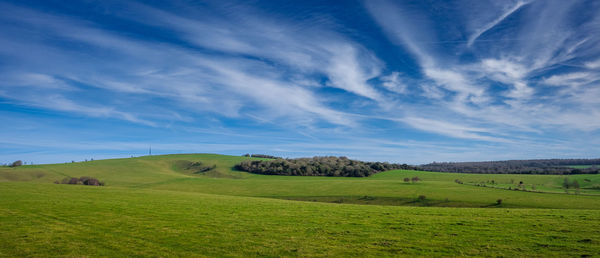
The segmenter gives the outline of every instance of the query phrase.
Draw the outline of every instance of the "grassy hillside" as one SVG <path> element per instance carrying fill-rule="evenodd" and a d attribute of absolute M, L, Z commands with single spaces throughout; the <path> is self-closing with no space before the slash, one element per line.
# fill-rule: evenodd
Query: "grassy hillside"
<path fill-rule="evenodd" d="M 440 173 L 416 171 L 389 171 L 366 178 L 302 177 L 257 175 L 232 170 L 234 164 L 249 158 L 208 154 L 186 154 L 107 160 L 76 163 L 0 168 L 0 252 L 0 256 L 71 256 L 198 255 L 269 256 L 360 255 L 376 256 L 411 255 L 519 255 L 573 256 L 600 254 L 600 202 L 600 175 L 574 175 L 567 178 L 579 180 L 582 189 L 580 195 L 568 194 L 561 188 L 564 176 L 542 175 L 492 175 Z M 105 181 L 107 186 L 58 185 L 51 182 L 67 177 L 91 176 Z M 534 185 L 541 193 L 498 189 L 514 185 L 521 181 L 527 186 Z M 199 174 L 185 169 L 192 161 L 216 168 Z M 416 183 L 404 183 L 403 178 L 417 176 L 423 180 Z M 492 181 L 497 188 L 475 186 L 476 183 Z M 501 206 L 496 204 L 497 199 L 503 199 Z M 464 184 L 454 183 L 455 179 L 462 180 Z M 417 199 L 422 194 L 426 200 Z"/>
<path fill-rule="evenodd" d="M 137 158 L 117 159 L 64 164 L 25 166 L 14 168 L 0 168 L 0 181 L 25 181 L 50 183 L 68 176 L 72 177 L 89 176 L 95 177 L 106 182 L 107 186 L 118 187 L 194 192 L 238 196 L 267 197 L 298 200 L 393 205 L 467 207 L 488 207 L 494 205 L 497 199 L 503 199 L 502 207 L 600 209 L 600 175 L 576 175 L 568 176 L 569 180 L 578 179 L 582 188 L 581 195 L 566 194 L 562 187 L 565 176 L 551 175 L 491 175 L 442 173 L 415 171 L 391 171 L 380 173 L 368 178 L 319 177 L 272 176 L 251 174 L 233 170 L 233 166 L 248 157 L 243 157 L 208 154 L 186 154 L 180 155 L 149 156 Z M 215 170 L 197 174 L 188 173 L 177 166 L 182 161 L 201 162 L 206 165 L 216 165 Z M 542 191 L 547 193 L 535 193 L 474 186 L 476 182 L 485 182 L 492 180 L 498 183 L 493 187 L 504 188 L 513 187 L 521 181 L 530 189 L 533 183 L 538 191 Z M 416 183 L 404 183 L 403 178 L 419 176 L 423 180 Z M 424 195 L 427 201 L 421 202 L 415 201 L 419 195 Z M 465 184 L 454 183 L 455 179 L 462 180 Z"/>

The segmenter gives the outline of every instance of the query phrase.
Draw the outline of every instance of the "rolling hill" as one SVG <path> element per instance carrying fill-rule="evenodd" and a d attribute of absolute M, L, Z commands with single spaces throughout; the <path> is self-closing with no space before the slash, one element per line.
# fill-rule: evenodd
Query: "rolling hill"
<path fill-rule="evenodd" d="M 591 255 L 600 253 L 600 189 L 600 175 L 569 175 L 568 180 L 578 180 L 581 184 L 580 194 L 566 193 L 562 186 L 565 176 L 553 175 L 531 175 L 461 174 L 398 170 L 383 172 L 366 178 L 274 176 L 252 174 L 233 170 L 236 163 L 252 158 L 209 154 L 183 154 L 93 161 L 67 164 L 33 165 L 0 169 L 0 256 L 135 256 L 139 255 L 216 256 L 311 256 L 480 255 L 490 256 L 497 255 Z M 57 179 L 90 175 L 107 183 L 104 187 L 53 184 Z M 405 183 L 405 177 L 419 177 L 422 181 Z M 520 191 L 511 189 L 523 181 Z"/>

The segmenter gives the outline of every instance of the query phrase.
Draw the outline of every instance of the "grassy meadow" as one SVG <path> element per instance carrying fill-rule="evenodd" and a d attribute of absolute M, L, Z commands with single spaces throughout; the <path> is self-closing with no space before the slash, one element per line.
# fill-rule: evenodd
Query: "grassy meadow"
<path fill-rule="evenodd" d="M 565 176 L 543 175 L 458 174 L 415 171 L 388 171 L 366 178 L 305 177 L 256 175 L 232 170 L 234 164 L 249 158 L 209 154 L 184 154 L 94 161 L 64 164 L 34 165 L 0 169 L 0 256 L 399 256 L 453 256 L 460 255 L 495 256 L 597 256 L 600 252 L 600 175 L 569 175 L 568 180 L 577 180 L 581 186 L 580 194 L 566 193 L 562 187 Z M 81 176 L 95 177 L 106 183 L 104 187 L 52 184 L 58 179 Z M 217 168 L 203 173 L 193 173 L 180 164 L 198 161 Z M 522 181 L 527 190 L 533 185 L 536 192 L 507 190 Z M 418 183 L 404 183 L 403 178 L 421 177 Z M 489 187 L 487 183 L 492 180 L 496 183 Z M 486 182 L 486 187 L 475 185 Z M 465 183 L 456 184 L 456 178 Z"/>

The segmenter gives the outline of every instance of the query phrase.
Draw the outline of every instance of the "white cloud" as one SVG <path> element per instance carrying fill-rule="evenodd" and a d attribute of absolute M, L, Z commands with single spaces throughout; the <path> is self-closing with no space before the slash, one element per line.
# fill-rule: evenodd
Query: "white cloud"
<path fill-rule="evenodd" d="M 536 79 L 567 61 L 579 58 L 597 47 L 589 44 L 596 41 L 588 32 L 598 28 L 599 23 L 594 20 L 585 23 L 579 28 L 569 27 L 569 11 L 574 6 L 573 2 L 538 1 L 534 2 L 519 1 L 508 6 L 498 15 L 497 8 L 485 9 L 485 3 L 476 10 L 466 10 L 456 15 L 467 14 L 478 16 L 465 18 L 473 30 L 463 46 L 456 41 L 456 49 L 440 50 L 441 44 L 426 44 L 434 41 L 440 32 L 433 28 L 425 16 L 408 6 L 388 1 L 365 1 L 365 5 L 374 20 L 378 22 L 390 41 L 407 50 L 416 58 L 424 76 L 423 81 L 418 82 L 426 97 L 437 100 L 425 114 L 422 107 L 402 106 L 416 114 L 421 114 L 444 121 L 450 118 L 465 122 L 464 126 L 473 128 L 474 120 L 494 128 L 502 128 L 516 135 L 523 132 L 550 133 L 568 128 L 579 130 L 597 128 L 594 122 L 584 126 L 577 125 L 567 116 L 579 113 L 589 113 L 592 104 L 584 96 L 595 95 L 590 90 L 584 90 L 556 93 L 539 87 L 540 83 L 549 85 L 566 84 L 573 86 L 591 83 L 599 79 L 594 73 L 578 72 L 568 75 L 554 75 L 541 80 Z M 518 28 L 500 28 L 501 38 L 486 40 L 486 47 L 470 49 L 466 61 L 459 58 L 464 48 L 468 48 L 484 33 L 490 31 L 520 10 Z M 469 130 L 461 130 L 452 126 L 435 126 L 428 121 L 416 121 L 420 129 L 454 137 L 482 136 Z M 499 131 L 493 131 L 489 135 L 500 136 Z M 514 20 L 505 26 L 515 26 Z M 586 68 L 596 67 L 590 62 Z M 530 8 L 522 9 L 526 4 Z"/>
<path fill-rule="evenodd" d="M 462 138 L 467 139 L 488 141 L 497 142 L 506 142 L 507 140 L 500 138 L 483 135 L 481 133 L 492 133 L 489 129 L 474 127 L 465 126 L 438 120 L 434 120 L 420 117 L 407 117 L 402 119 L 409 125 L 418 129 L 425 131 L 436 133 L 453 137 L 458 138 Z"/>
<path fill-rule="evenodd" d="M 155 123 L 147 120 L 141 119 L 138 116 L 128 112 L 119 111 L 112 107 L 102 106 L 93 106 L 85 104 L 80 104 L 68 99 L 61 95 L 57 94 L 45 95 L 47 94 L 37 94 L 22 96 L 24 95 L 11 95 L 0 93 L 0 96 L 15 101 L 19 104 L 47 109 L 80 114 L 92 117 L 102 117 L 115 118 L 135 123 L 137 123 L 149 126 L 156 126 Z"/>
<path fill-rule="evenodd" d="M 339 88 L 358 95 L 375 100 L 381 100 L 381 96 L 372 85 L 367 84 L 368 80 L 380 74 L 380 61 L 366 50 L 332 31 L 316 26 L 309 28 L 301 28 L 280 20 L 272 20 L 256 14 L 248 14 L 243 11 L 237 14 L 228 14 L 227 19 L 206 13 L 202 17 L 187 18 L 144 5 L 135 7 L 143 11 L 146 16 L 136 17 L 127 17 L 141 22 L 164 27 L 180 32 L 182 37 L 198 46 L 234 54 L 245 54 L 275 61 L 304 73 L 320 73 L 326 75 L 331 83 L 326 85 Z"/>
<path fill-rule="evenodd" d="M 425 131 L 448 137 L 452 143 L 475 141 L 509 145 L 581 131 L 590 132 L 600 129 L 598 79 L 598 37 L 593 32 L 597 30 L 600 18 L 594 18 L 579 26 L 572 26 L 571 1 L 497 2 L 492 7 L 469 10 L 461 1 L 451 4 L 456 12 L 442 13 L 439 20 L 418 5 L 389 1 L 365 1 L 364 6 L 398 50 L 368 49 L 358 41 L 377 34 L 345 30 L 336 20 L 334 27 L 321 23 L 322 17 L 284 17 L 258 11 L 246 6 L 229 11 L 193 8 L 180 12 L 167 8 L 163 10 L 141 4 L 119 3 L 121 8 L 107 15 L 163 32 L 160 36 L 121 33 L 75 16 L 52 14 L 0 3 L 0 54 L 4 62 L 16 65 L 1 71 L 0 91 L 10 103 L 97 117 L 109 117 L 152 126 L 169 126 L 182 120 L 192 126 L 203 123 L 218 123 L 219 119 L 265 124 L 290 130 L 316 141 L 348 130 L 343 141 L 349 142 L 358 135 L 374 135 L 374 139 L 389 137 L 378 132 L 398 128 L 403 132 Z M 370 145 L 367 140 L 361 145 L 310 145 L 306 149 L 343 152 L 342 148 L 375 149 L 381 145 Z M 276 148 L 291 150 L 298 145 L 281 145 Z M 342 94 L 327 87 L 337 88 L 350 94 Z M 387 120 L 379 124 L 368 124 L 373 120 Z M 436 24 L 447 19 L 457 22 Z"/>
<path fill-rule="evenodd" d="M 31 41 L 13 45 L 14 49 L 6 49 L 16 59 L 53 60 L 54 66 L 43 65 L 36 67 L 38 74 L 51 73 L 87 85 L 110 91 L 138 95 L 147 95 L 169 100 L 189 111 L 208 111 L 231 117 L 239 117 L 242 112 L 253 112 L 265 117 L 301 121 L 305 126 L 321 120 L 340 125 L 354 125 L 352 121 L 326 105 L 312 91 L 315 85 L 307 87 L 305 83 L 294 84 L 298 82 L 314 81 L 313 77 L 324 74 L 331 80 L 327 86 L 336 87 L 375 100 L 382 100 L 381 95 L 366 81 L 379 75 L 380 64 L 378 60 L 364 49 L 334 33 L 318 29 L 306 31 L 312 38 L 302 39 L 282 22 L 262 20 L 252 16 L 245 17 L 245 23 L 237 24 L 214 17 L 201 21 L 181 17 L 147 7 L 145 17 L 132 17 L 154 25 L 158 23 L 180 32 L 193 43 L 205 47 L 227 52 L 226 56 L 206 54 L 171 45 L 144 41 L 127 37 L 96 28 L 88 22 L 44 14 L 21 7 L 9 6 L 13 13 L 5 17 L 26 26 L 31 26 L 44 29 L 46 33 L 62 37 L 66 40 L 85 43 L 92 49 L 85 53 L 74 52 L 68 49 L 52 48 Z M 102 59 L 97 59 L 92 62 L 79 62 L 96 53 L 102 55 Z M 113 115 L 132 121 L 137 119 L 112 111 Z M 238 53 L 253 55 L 258 59 L 241 58 Z M 44 85 L 50 86 L 49 77 L 38 76 L 37 80 L 46 79 Z M 28 52 L 24 49 L 38 49 L 42 55 Z M 140 110 L 136 110 L 143 116 L 155 116 Z M 60 109 L 64 111 L 74 111 L 74 109 Z M 11 43 L 18 42 L 17 36 Z M 24 17 L 37 17 L 30 20 Z M 294 78 L 288 79 L 291 74 Z"/>
<path fill-rule="evenodd" d="M 522 99 L 530 97 L 534 93 L 534 89 L 527 85 L 525 76 L 529 73 L 528 69 L 519 63 L 500 59 L 484 59 L 481 63 L 484 72 L 484 76 L 499 82 L 513 86 L 513 88 L 507 93 L 505 95 L 512 98 L 518 99 Z"/>
<path fill-rule="evenodd" d="M 597 60 L 588 62 L 585 63 L 585 67 L 589 68 L 590 69 L 596 69 L 600 68 L 600 59 Z"/>
<path fill-rule="evenodd" d="M 382 82 L 382 86 L 386 88 L 387 90 L 400 94 L 406 94 L 407 92 L 407 85 L 402 82 L 400 78 L 400 73 L 398 72 L 392 72 L 392 73 L 386 76 L 384 76 L 380 77 L 380 78 Z"/>
<path fill-rule="evenodd" d="M 553 75 L 543 80 L 544 84 L 556 86 L 567 86 L 574 87 L 586 84 L 596 80 L 600 79 L 599 75 L 586 72 L 576 72 L 572 73 L 562 74 L 557 75 Z"/>
<path fill-rule="evenodd" d="M 469 47 L 484 33 L 492 28 L 496 26 L 500 23 L 505 19 L 518 10 L 523 6 L 527 4 L 527 2 L 523 1 L 518 1 L 518 2 L 507 10 L 494 20 L 486 24 L 485 24 L 474 32 L 469 38 L 467 42 L 467 47 Z"/>
<path fill-rule="evenodd" d="M 71 86 L 63 80 L 55 78 L 55 77 L 50 75 L 38 73 L 25 72 L 21 73 L 19 72 L 13 73 L 7 72 L 5 75 L 3 84 L 24 87 L 34 87 L 50 89 L 63 90 L 72 90 L 77 89 Z"/>

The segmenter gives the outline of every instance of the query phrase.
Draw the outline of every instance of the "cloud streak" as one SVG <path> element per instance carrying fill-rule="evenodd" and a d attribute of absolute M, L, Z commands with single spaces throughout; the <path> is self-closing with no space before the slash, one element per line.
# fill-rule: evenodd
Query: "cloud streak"
<path fill-rule="evenodd" d="M 528 4 L 528 2 L 522 1 L 518 1 L 517 3 L 494 20 L 489 23 L 486 24 L 482 27 L 476 30 L 468 39 L 467 43 L 467 47 L 471 47 L 476 40 L 483 34 L 491 29 L 500 23 L 523 6 L 527 4 Z"/>
<path fill-rule="evenodd" d="M 0 3 L 0 104 L 11 119 L 31 121 L 47 118 L 48 130 L 66 130 L 65 120 L 82 119 L 103 129 L 102 123 L 114 125 L 123 136 L 162 140 L 166 149 L 170 140 L 185 150 L 201 149 L 259 152 L 264 149 L 297 155 L 310 152 L 367 155 L 358 151 L 362 146 L 372 158 L 387 152 L 410 156 L 414 160 L 423 160 L 404 148 L 415 148 L 420 155 L 437 156 L 430 140 L 445 146 L 456 146 L 461 152 L 486 153 L 490 157 L 525 144 L 532 147 L 520 154 L 533 155 L 536 151 L 549 154 L 572 152 L 576 143 L 570 143 L 574 136 L 594 140 L 600 132 L 600 74 L 598 63 L 600 55 L 600 18 L 596 15 L 600 5 L 591 1 L 477 1 L 435 2 L 436 9 L 424 2 L 403 2 L 372 0 L 358 6 L 342 3 L 344 8 L 319 7 L 259 1 L 255 3 L 208 1 L 201 5 L 127 1 L 90 3 L 74 3 L 72 8 L 46 3 Z M 185 145 L 182 135 L 225 141 L 222 146 L 214 142 Z M 18 129 L 5 128 L 6 137 L 20 136 Z M 456 158 L 452 150 L 438 152 L 438 157 Z M 247 148 L 224 148 L 237 142 Z M 98 137 L 113 142 L 108 135 Z M 90 126 L 87 130 L 101 134 Z"/>

